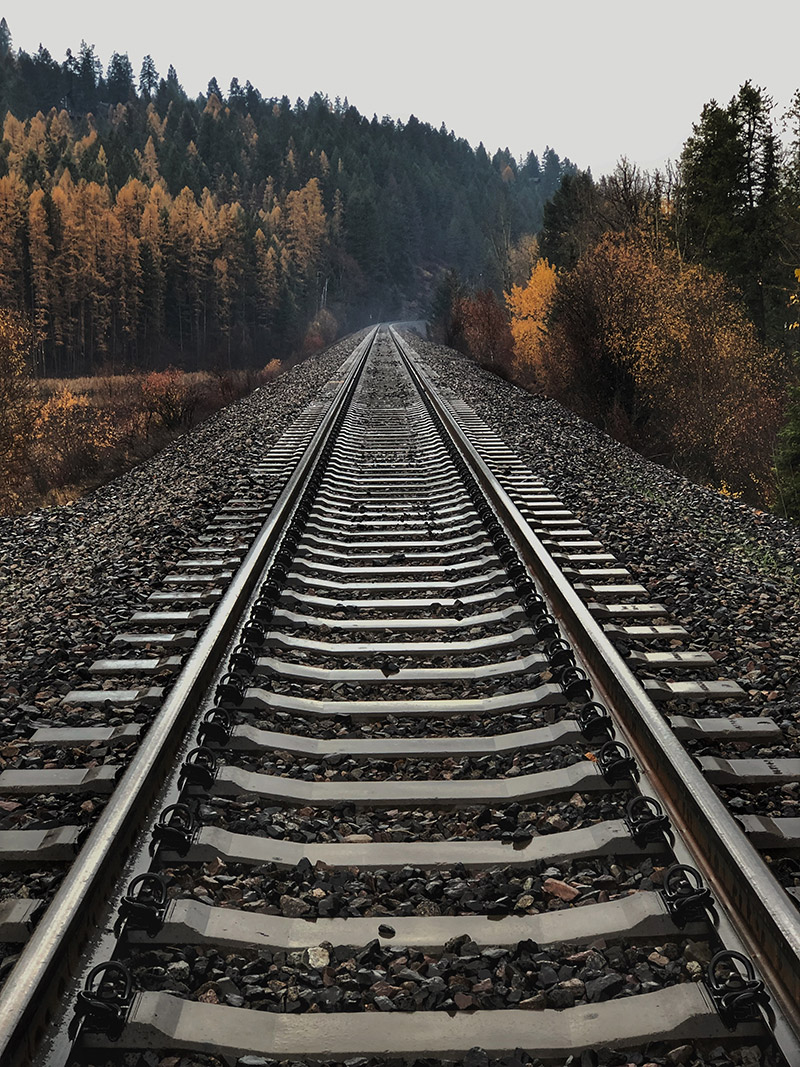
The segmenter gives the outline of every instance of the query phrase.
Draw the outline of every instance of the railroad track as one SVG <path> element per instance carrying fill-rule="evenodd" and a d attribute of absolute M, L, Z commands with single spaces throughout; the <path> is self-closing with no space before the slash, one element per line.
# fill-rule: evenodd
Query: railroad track
<path fill-rule="evenodd" d="M 64 725 L 31 731 L 38 764 L 0 773 L 0 793 L 22 805 L 63 794 L 65 825 L 0 832 L 2 869 L 69 868 L 43 918 L 28 936 L 38 902 L 21 893 L 0 908 L 0 941 L 27 942 L 1 993 L 1 1063 L 107 1063 L 142 1051 L 204 1064 L 433 1058 L 472 1063 L 561 1062 L 570 1055 L 626 1050 L 620 1062 L 692 1063 L 711 1048 L 712 1063 L 800 1063 L 800 926 L 794 904 L 756 848 L 790 854 L 800 843 L 793 820 L 734 819 L 718 793 L 727 783 L 758 788 L 800 778 L 795 760 L 740 758 L 780 741 L 780 728 L 767 718 L 725 713 L 743 694 L 690 639 L 477 417 L 432 378 L 403 339 L 384 327 L 366 336 L 328 387 L 253 473 L 248 490 L 233 500 L 118 640 L 118 652 L 93 664 L 91 680 L 67 696 Z M 102 810 L 87 836 L 73 814 L 86 800 Z M 71 766 L 47 759 L 47 752 L 73 753 Z"/>

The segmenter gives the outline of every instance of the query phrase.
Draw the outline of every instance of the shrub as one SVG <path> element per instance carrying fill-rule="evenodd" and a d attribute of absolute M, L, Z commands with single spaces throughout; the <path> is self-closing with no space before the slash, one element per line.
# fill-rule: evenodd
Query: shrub
<path fill-rule="evenodd" d="M 673 250 L 653 248 L 643 233 L 635 232 L 606 234 L 571 270 L 559 275 L 547 324 L 537 355 L 537 371 L 547 392 L 624 440 L 653 454 L 669 455 L 674 463 L 701 481 L 725 482 L 754 502 L 765 502 L 774 494 L 773 447 L 781 415 L 781 394 L 777 354 L 763 347 L 739 297 L 722 275 L 698 265 L 685 265 Z"/>
<path fill-rule="evenodd" d="M 187 382 L 183 372 L 174 368 L 169 368 L 165 371 L 151 372 L 144 377 L 141 385 L 143 406 L 150 419 L 156 418 L 166 429 L 175 429 L 181 426 L 189 426 L 199 399 L 199 391 L 196 386 Z"/>
<path fill-rule="evenodd" d="M 274 358 L 259 371 L 257 376 L 260 384 L 265 384 L 275 379 L 281 373 L 282 367 L 281 360 Z"/>
<path fill-rule="evenodd" d="M 322 308 L 308 326 L 303 343 L 303 354 L 309 355 L 319 351 L 331 344 L 337 338 L 339 328 L 337 320 L 327 308 Z"/>
<path fill-rule="evenodd" d="M 109 415 L 91 406 L 86 395 L 73 393 L 67 388 L 63 388 L 41 405 L 33 423 L 33 452 L 37 481 L 41 489 L 78 482 L 92 476 L 104 453 L 113 448 L 116 438 L 114 425 Z"/>
<path fill-rule="evenodd" d="M 459 299 L 453 318 L 459 322 L 466 352 L 479 362 L 495 370 L 508 370 L 512 361 L 513 338 L 510 331 L 508 313 L 492 290 L 483 290 Z"/>

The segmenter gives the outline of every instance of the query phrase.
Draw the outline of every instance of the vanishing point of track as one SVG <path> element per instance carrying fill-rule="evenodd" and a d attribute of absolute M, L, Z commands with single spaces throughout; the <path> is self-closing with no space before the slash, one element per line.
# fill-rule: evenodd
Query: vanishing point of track
<path fill-rule="evenodd" d="M 577 1051 L 705 1042 L 733 1049 L 756 1043 L 800 1064 L 800 927 L 796 907 L 757 851 L 800 845 L 792 820 L 734 819 L 713 785 L 781 780 L 791 762 L 692 756 L 693 741 L 758 745 L 780 735 L 778 725 L 762 717 L 685 713 L 689 702 L 705 709 L 742 695 L 735 682 L 686 678 L 715 664 L 702 650 L 674 650 L 688 636 L 472 412 L 447 392 L 394 329 L 380 327 L 361 340 L 337 376 L 253 472 L 248 490 L 234 499 L 118 640 L 126 654 L 94 663 L 95 680 L 65 698 L 76 709 L 109 709 L 123 718 L 116 725 L 64 726 L 34 732 L 28 740 L 41 749 L 102 743 L 111 756 L 98 766 L 3 771 L 0 792 L 9 796 L 111 797 L 87 836 L 77 826 L 0 832 L 0 865 L 70 867 L 0 994 L 1 1063 L 103 1063 L 135 1050 L 317 1062 L 381 1058 L 513 1056 L 516 1049 L 553 1064 Z M 0 940 L 22 940 L 36 902 L 19 898 L 0 907 Z M 415 904 L 397 900 L 399 883 L 421 887 Z M 128 764 L 114 760 L 115 745 L 139 744 Z"/>

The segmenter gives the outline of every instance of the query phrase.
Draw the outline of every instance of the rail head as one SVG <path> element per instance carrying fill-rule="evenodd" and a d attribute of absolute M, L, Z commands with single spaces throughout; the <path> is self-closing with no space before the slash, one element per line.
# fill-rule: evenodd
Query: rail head
<path fill-rule="evenodd" d="M 713 891 L 734 933 L 756 964 L 775 1002 L 774 1032 L 790 1062 L 800 1063 L 800 917 L 788 896 L 648 696 L 456 420 L 448 404 L 421 366 L 411 347 L 390 327 L 391 335 L 405 359 L 413 379 L 489 499 L 532 574 L 551 603 L 554 614 L 587 667 L 597 693 L 616 713 L 623 732 L 692 858 Z"/>

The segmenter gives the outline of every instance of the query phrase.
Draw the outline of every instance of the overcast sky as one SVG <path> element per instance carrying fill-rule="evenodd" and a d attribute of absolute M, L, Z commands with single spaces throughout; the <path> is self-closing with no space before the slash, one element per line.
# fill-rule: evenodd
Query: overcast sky
<path fill-rule="evenodd" d="M 645 0 L 568 1 L 492 0 L 281 0 L 253 4 L 132 0 L 126 4 L 80 0 L 42 5 L 28 1 L 1 5 L 16 47 L 35 52 L 41 42 L 61 61 L 68 46 L 77 52 L 82 38 L 94 45 L 105 66 L 113 50 L 129 53 L 137 78 L 143 54 L 151 53 L 162 76 L 172 62 L 185 89 L 192 95 L 204 90 L 212 74 L 225 91 L 235 74 L 243 85 L 248 78 L 265 96 L 307 97 L 316 91 L 348 99 L 364 114 L 406 119 L 411 114 L 438 127 L 442 123 L 475 145 L 509 148 L 516 157 L 549 145 L 599 177 L 624 155 L 650 170 L 677 156 L 707 100 L 727 102 L 746 78 L 768 89 L 782 114 L 800 83 L 800 0 L 669 0 L 663 4 Z"/>

